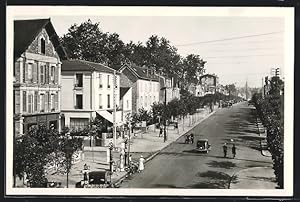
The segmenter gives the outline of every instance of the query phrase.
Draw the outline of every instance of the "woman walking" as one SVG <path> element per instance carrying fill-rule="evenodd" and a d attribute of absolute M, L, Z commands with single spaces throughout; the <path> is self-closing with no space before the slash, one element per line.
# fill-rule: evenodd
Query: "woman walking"
<path fill-rule="evenodd" d="M 139 168 L 138 172 L 142 172 L 144 169 L 144 160 L 145 160 L 141 154 L 141 156 L 139 160 Z"/>

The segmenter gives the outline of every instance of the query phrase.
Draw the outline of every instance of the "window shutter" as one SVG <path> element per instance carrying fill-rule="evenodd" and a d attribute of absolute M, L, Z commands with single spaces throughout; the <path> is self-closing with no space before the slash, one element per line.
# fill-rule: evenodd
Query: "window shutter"
<path fill-rule="evenodd" d="M 15 93 L 15 113 L 17 113 L 17 114 L 21 112 L 20 107 L 20 91 L 16 90 Z"/>
<path fill-rule="evenodd" d="M 47 92 L 48 98 L 48 112 L 52 111 L 51 110 L 51 95 L 49 91 Z"/>
<path fill-rule="evenodd" d="M 35 91 L 34 96 L 34 110 L 35 112 L 38 111 L 37 105 L 38 99 L 38 91 Z"/>
<path fill-rule="evenodd" d="M 35 61 L 32 65 L 32 71 L 33 83 L 37 83 L 37 79 L 38 81 L 37 76 L 37 64 Z"/>
<path fill-rule="evenodd" d="M 56 92 L 55 97 L 55 109 L 56 111 L 59 110 L 58 107 L 58 92 Z"/>
<path fill-rule="evenodd" d="M 54 83 L 57 84 L 58 84 L 58 73 L 59 75 L 58 68 L 59 70 L 58 66 L 55 67 L 54 76 Z"/>
<path fill-rule="evenodd" d="M 45 79 L 46 77 L 45 82 L 47 84 L 49 84 L 49 71 L 50 67 L 49 69 L 49 63 L 46 64 Z"/>
<path fill-rule="evenodd" d="M 37 111 L 40 112 L 40 99 L 41 99 L 39 94 L 37 90 L 36 93 L 37 91 Z"/>
<path fill-rule="evenodd" d="M 23 112 L 26 112 L 26 103 L 27 105 L 26 98 L 26 91 L 23 91 Z"/>
<path fill-rule="evenodd" d="M 48 93 L 45 93 L 44 97 L 45 95 L 45 107 L 44 111 L 47 112 L 48 110 Z"/>
<path fill-rule="evenodd" d="M 23 75 L 25 79 L 25 83 L 27 83 L 28 79 L 28 65 L 29 64 L 25 63 L 25 75 Z"/>

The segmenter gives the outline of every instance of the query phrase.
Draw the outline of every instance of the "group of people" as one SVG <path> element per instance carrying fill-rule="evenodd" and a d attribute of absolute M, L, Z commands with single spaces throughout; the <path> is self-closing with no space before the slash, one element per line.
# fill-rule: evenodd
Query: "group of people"
<path fill-rule="evenodd" d="M 189 144 L 193 144 L 194 142 L 194 134 L 192 133 L 189 135 L 188 133 L 185 137 L 185 143 Z"/>
<path fill-rule="evenodd" d="M 227 156 L 227 153 L 228 147 L 226 143 L 224 143 L 223 148 L 224 158 L 228 157 Z M 233 144 L 231 149 L 232 151 L 232 155 L 234 159 L 236 155 L 236 148 L 235 144 Z"/>

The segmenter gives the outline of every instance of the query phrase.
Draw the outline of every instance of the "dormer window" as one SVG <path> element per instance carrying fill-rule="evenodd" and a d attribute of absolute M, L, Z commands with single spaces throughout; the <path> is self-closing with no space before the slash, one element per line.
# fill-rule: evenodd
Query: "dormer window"
<path fill-rule="evenodd" d="M 43 38 L 41 38 L 40 42 L 40 46 L 41 54 L 45 54 L 45 39 Z"/>

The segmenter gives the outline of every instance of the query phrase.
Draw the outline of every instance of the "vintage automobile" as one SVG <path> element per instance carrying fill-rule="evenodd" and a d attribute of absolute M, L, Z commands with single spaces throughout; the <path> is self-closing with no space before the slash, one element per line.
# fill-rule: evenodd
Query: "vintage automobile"
<path fill-rule="evenodd" d="M 208 139 L 199 139 L 196 144 L 196 150 L 200 152 L 204 152 L 208 153 L 211 149 L 211 145 L 208 143 Z"/>

